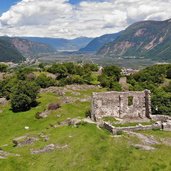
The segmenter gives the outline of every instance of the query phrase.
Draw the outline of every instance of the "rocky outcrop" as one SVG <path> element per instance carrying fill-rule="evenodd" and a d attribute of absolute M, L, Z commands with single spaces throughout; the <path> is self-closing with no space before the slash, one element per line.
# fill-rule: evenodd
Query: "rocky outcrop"
<path fill-rule="evenodd" d="M 58 145 L 50 144 L 44 147 L 39 149 L 35 149 L 33 150 L 32 148 L 31 153 L 31 154 L 35 154 L 46 153 L 51 152 L 58 149 L 63 149 L 68 148 L 68 145 Z"/>
<path fill-rule="evenodd" d="M 0 159 L 5 159 L 11 156 L 14 156 L 19 157 L 20 155 L 19 154 L 15 154 L 4 151 L 1 149 L 0 150 Z"/>
<path fill-rule="evenodd" d="M 25 135 L 27 136 L 16 137 L 18 138 L 13 139 L 13 143 L 15 147 L 22 147 L 26 145 L 30 145 L 34 143 L 39 140 L 37 137 L 29 136 Z"/>

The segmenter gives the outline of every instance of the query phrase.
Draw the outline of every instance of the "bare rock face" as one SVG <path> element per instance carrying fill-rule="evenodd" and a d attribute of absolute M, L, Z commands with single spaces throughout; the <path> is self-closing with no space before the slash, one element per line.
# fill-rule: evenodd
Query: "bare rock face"
<path fill-rule="evenodd" d="M 116 40 L 110 43 L 103 46 L 98 52 L 99 55 L 103 55 L 115 57 L 115 58 L 126 57 L 132 58 L 137 57 L 145 57 L 159 59 L 170 59 L 170 43 L 168 43 L 168 39 L 169 41 L 171 37 L 171 20 L 166 20 L 164 21 L 144 21 L 135 23 L 130 26 L 124 30 Z"/>
<path fill-rule="evenodd" d="M 38 142 L 38 138 L 34 137 L 26 136 L 23 136 L 13 139 L 14 146 L 18 147 L 22 147 L 23 146 L 32 144 L 36 142 L 37 140 Z"/>

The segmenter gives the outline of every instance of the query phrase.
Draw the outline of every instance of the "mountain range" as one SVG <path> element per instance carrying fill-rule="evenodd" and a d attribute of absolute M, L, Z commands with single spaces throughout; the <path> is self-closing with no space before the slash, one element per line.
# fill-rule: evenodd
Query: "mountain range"
<path fill-rule="evenodd" d="M 77 51 L 81 48 L 85 47 L 93 38 L 84 37 L 80 37 L 75 39 L 70 39 L 56 38 L 40 37 L 22 37 L 25 39 L 32 41 L 46 44 L 52 47 L 57 51 Z"/>
<path fill-rule="evenodd" d="M 131 25 L 127 28 L 121 32 L 112 34 L 108 34 L 92 39 L 93 38 L 82 37 L 70 40 L 66 39 L 52 38 L 28 37 L 0 37 L 0 61 L 13 61 L 18 62 L 24 59 L 24 57 L 34 57 L 41 53 L 53 53 L 57 51 L 77 51 L 77 53 L 85 53 L 90 52 L 97 53 L 97 55 L 109 56 L 117 58 L 123 57 L 138 58 L 149 58 L 155 60 L 164 60 L 166 61 L 171 59 L 171 19 L 163 21 L 150 21 L 152 20 L 138 22 Z"/>
<path fill-rule="evenodd" d="M 3 36 L 5 37 L 0 37 L 0 61 L 9 61 L 18 62 L 23 60 L 27 57 L 29 57 L 33 58 L 37 55 L 41 53 L 50 53 L 55 52 L 55 49 L 50 46 L 46 44 L 31 41 L 21 38 L 15 37 L 11 37 Z"/>
<path fill-rule="evenodd" d="M 80 49 L 79 51 L 82 52 L 96 52 L 102 48 L 105 44 L 113 41 L 117 38 L 119 37 L 120 33 L 116 33 L 112 34 L 109 34 L 103 35 L 99 37 L 95 38 L 85 47 Z"/>
<path fill-rule="evenodd" d="M 108 56 L 118 57 L 123 56 L 136 57 L 147 58 L 163 60 L 167 60 L 171 59 L 171 19 L 163 21 L 146 21 L 138 22 L 133 24 L 123 31 L 121 33 L 119 37 L 115 40 L 114 41 L 104 45 L 98 52 L 97 54 Z"/>

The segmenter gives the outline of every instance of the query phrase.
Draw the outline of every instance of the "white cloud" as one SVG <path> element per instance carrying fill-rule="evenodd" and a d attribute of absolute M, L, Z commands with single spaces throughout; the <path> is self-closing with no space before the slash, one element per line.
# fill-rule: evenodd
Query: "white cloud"
<path fill-rule="evenodd" d="M 72 38 L 75 37 L 84 36 L 95 37 L 104 34 L 109 33 L 113 33 L 121 30 L 128 26 L 128 25 L 140 20 L 146 20 L 150 19 L 161 20 L 171 18 L 171 0 L 109 0 L 97 2 L 89 1 L 83 1 L 79 4 L 75 5 L 71 5 L 67 0 L 24 0 L 11 7 L 8 12 L 3 13 L 0 17 L 0 35 L 25 36 L 35 36 L 58 37 Z"/>

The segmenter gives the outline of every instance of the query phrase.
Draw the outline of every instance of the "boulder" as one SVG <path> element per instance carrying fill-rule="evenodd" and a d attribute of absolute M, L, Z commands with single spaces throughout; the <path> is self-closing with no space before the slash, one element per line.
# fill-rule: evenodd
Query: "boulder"
<path fill-rule="evenodd" d="M 56 110 L 60 108 L 61 107 L 59 103 L 52 103 L 48 105 L 48 110 Z"/>

